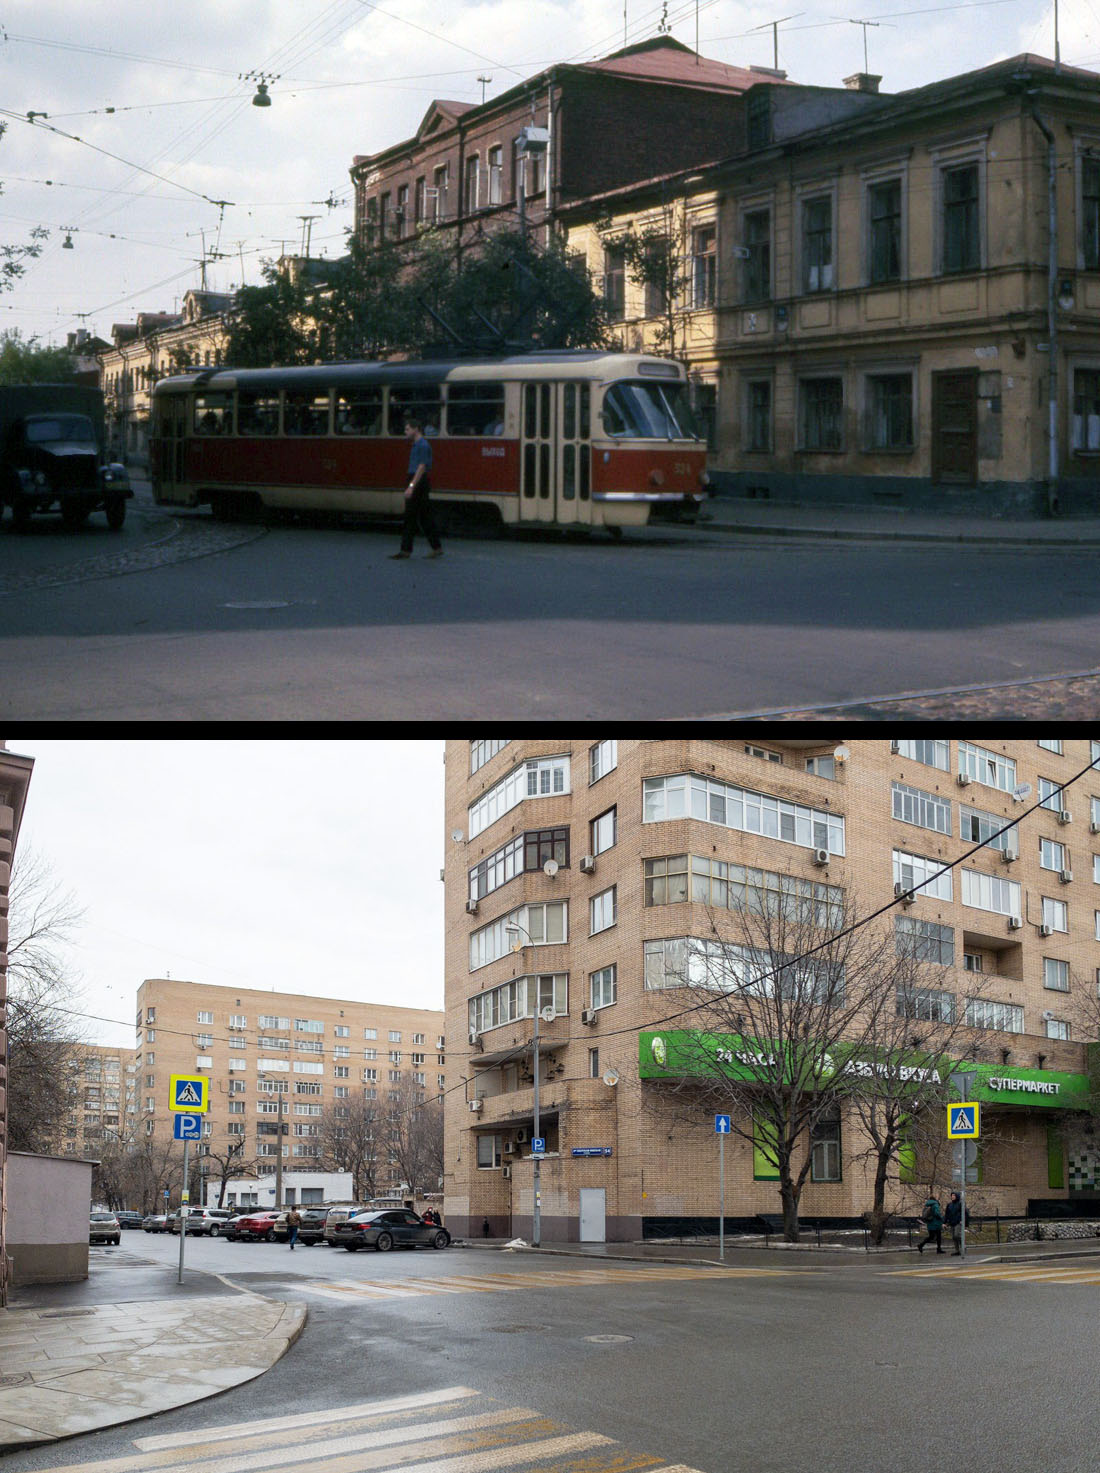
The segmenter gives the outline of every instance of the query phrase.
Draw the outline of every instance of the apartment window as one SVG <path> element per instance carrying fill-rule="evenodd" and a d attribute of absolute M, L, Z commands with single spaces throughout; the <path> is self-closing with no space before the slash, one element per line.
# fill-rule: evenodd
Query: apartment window
<path fill-rule="evenodd" d="M 243 1030 L 248 1027 L 247 1015 L 232 1015 L 229 1024 L 230 1028 L 238 1030 Z"/>
<path fill-rule="evenodd" d="M 238 1101 L 230 1100 L 228 1103 L 228 1114 L 245 1114 L 245 1105 L 243 1101 Z"/>
<path fill-rule="evenodd" d="M 258 1025 L 260 1029 L 270 1029 L 280 1031 L 287 1031 L 290 1027 L 290 1021 L 288 1017 L 284 1017 L 272 1015 L 260 1015 L 258 1019 Z"/>
<path fill-rule="evenodd" d="M 413 1038 L 412 1041 L 414 1045 L 425 1045 L 426 1041 L 426 1036 L 422 1033 L 418 1032 L 413 1034 Z"/>
<path fill-rule="evenodd" d="M 746 304 L 767 302 L 771 300 L 771 211 L 767 209 L 745 213 L 742 226 L 743 245 L 749 254 L 742 262 L 742 299 Z"/>
<path fill-rule="evenodd" d="M 869 451 L 906 451 L 914 449 L 913 416 L 913 380 L 911 372 L 894 374 L 874 375 L 867 377 L 867 403 L 866 444 Z"/>
<path fill-rule="evenodd" d="M 196 1048 L 204 1050 L 208 1049 L 212 1046 L 213 1040 L 213 1036 L 208 1034 L 199 1034 L 195 1036 Z"/>
<path fill-rule="evenodd" d="M 348 1098 L 350 1091 L 348 1086 L 338 1086 L 340 1085 L 334 1087 L 334 1098 Z"/>
<path fill-rule="evenodd" d="M 597 855 L 604 852 L 614 846 L 616 842 L 616 819 L 617 809 L 613 807 L 590 822 L 590 841 L 592 854 Z"/>
<path fill-rule="evenodd" d="M 301 1082 L 297 1082 L 295 1086 L 295 1095 L 316 1096 L 322 1094 L 322 1087 L 320 1083 Z M 313 1070 L 315 1067 L 320 1073 L 319 1066 L 304 1066 L 305 1069 Z"/>
<path fill-rule="evenodd" d="M 196 1068 L 204 1068 L 208 1069 L 212 1068 L 213 1064 L 212 1056 L 206 1055 L 198 1055 L 196 1058 Z"/>
<path fill-rule="evenodd" d="M 1018 854 L 1018 828 L 1014 825 L 1006 828 L 1006 817 L 960 805 L 960 838 L 975 843 L 984 844 L 991 849 L 1012 854 Z"/>
<path fill-rule="evenodd" d="M 949 744 L 946 740 L 934 739 L 900 739 L 897 744 L 899 755 L 946 772 L 950 768 L 949 754 Z"/>
<path fill-rule="evenodd" d="M 146 1043 L 154 1043 L 156 1039 L 156 1032 L 152 1029 L 146 1030 Z"/>
<path fill-rule="evenodd" d="M 433 176 L 434 198 L 434 220 L 439 221 L 447 218 L 448 210 L 449 166 L 445 165 L 434 170 Z"/>
<path fill-rule="evenodd" d="M 936 923 L 909 916 L 895 916 L 895 948 L 897 956 L 910 956 L 917 960 L 945 966 L 955 965 L 954 930 Z"/>
<path fill-rule="evenodd" d="M 414 187 L 414 225 L 419 226 L 426 221 L 426 178 L 422 176 L 416 179 Z"/>
<path fill-rule="evenodd" d="M 363 1034 L 364 1040 L 376 1040 L 378 1036 L 377 1029 L 375 1028 L 364 1028 Z"/>
<path fill-rule="evenodd" d="M 947 273 L 977 270 L 980 266 L 979 168 L 976 162 L 942 170 L 943 248 L 943 271 Z"/>
<path fill-rule="evenodd" d="M 833 1105 L 811 1128 L 811 1181 L 841 1181 L 841 1123 L 839 1106 Z"/>
<path fill-rule="evenodd" d="M 1068 1021 L 1057 1019 L 1045 1019 L 1045 1033 L 1047 1038 L 1065 1041 L 1070 1041 L 1070 1025 Z"/>
<path fill-rule="evenodd" d="M 345 1025 L 336 1025 L 334 1028 L 334 1036 L 338 1038 L 348 1038 L 350 1035 L 350 1028 Z"/>
<path fill-rule="evenodd" d="M 1043 957 L 1043 985 L 1045 989 L 1066 992 L 1070 991 L 1069 965 L 1066 961 L 1047 957 Z"/>
<path fill-rule="evenodd" d="M 1040 867 L 1045 869 L 1059 872 L 1067 869 L 1065 846 L 1055 841 L 1041 838 L 1039 842 L 1040 860 Z"/>
<path fill-rule="evenodd" d="M 470 771 L 471 775 L 475 773 L 487 762 L 501 750 L 510 743 L 510 739 L 478 739 L 470 741 Z"/>
<path fill-rule="evenodd" d="M 502 1163 L 502 1138 L 497 1135 L 479 1135 L 477 1139 L 477 1165 L 479 1169 L 499 1168 Z"/>
<path fill-rule="evenodd" d="M 1042 897 L 1042 924 L 1060 932 L 1068 932 L 1068 905 L 1064 902 L 1048 897 Z"/>
<path fill-rule="evenodd" d="M 616 921 L 616 899 L 617 887 L 613 886 L 590 899 L 590 934 L 594 935 L 614 925 Z"/>
<path fill-rule="evenodd" d="M 295 1060 L 293 1068 L 296 1074 L 310 1074 L 319 1075 L 324 1073 L 324 1063 L 316 1062 Z"/>
<path fill-rule="evenodd" d="M 870 185 L 868 192 L 869 249 L 869 278 L 871 284 L 880 284 L 899 280 L 901 276 L 901 179 L 896 178 Z"/>
<path fill-rule="evenodd" d="M 362 1072 L 362 1078 L 364 1082 L 373 1082 L 377 1080 L 378 1072 L 376 1068 L 365 1068 Z"/>
<path fill-rule="evenodd" d="M 1100 911 L 1094 911 L 1094 935 L 1096 940 L 1100 941 Z"/>
<path fill-rule="evenodd" d="M 532 1017 L 536 1008 L 541 1011 L 549 1006 L 557 1016 L 568 1014 L 568 973 L 557 973 L 518 978 L 469 999 L 468 1020 L 470 1030 L 479 1033 L 524 1018 Z"/>
<path fill-rule="evenodd" d="M 696 309 L 712 307 L 716 299 L 716 228 L 713 224 L 695 228 L 692 233 L 692 306 Z"/>
<path fill-rule="evenodd" d="M 953 1023 L 955 1016 L 955 998 L 952 993 L 934 989 L 898 988 L 896 992 L 896 1016 L 923 1021 Z"/>
<path fill-rule="evenodd" d="M 1062 785 L 1050 779 L 1038 777 L 1038 790 L 1040 801 L 1040 806 L 1050 811 L 1061 812 L 1063 807 L 1063 794 Z"/>
<path fill-rule="evenodd" d="M 1100 452 L 1100 371 L 1075 367 L 1073 371 L 1073 414 L 1071 432 L 1072 451 L 1081 454 Z"/>
<path fill-rule="evenodd" d="M 589 781 L 592 785 L 617 766 L 617 741 L 613 739 L 598 742 L 589 749 Z"/>
<path fill-rule="evenodd" d="M 471 934 L 469 941 L 470 971 L 475 970 L 507 954 L 514 945 L 558 945 L 568 940 L 568 902 L 563 900 L 529 905 L 517 908 Z M 516 936 L 508 932 L 507 926 L 514 923 L 520 927 Z"/>
<path fill-rule="evenodd" d="M 464 206 L 467 213 L 473 213 L 479 208 L 480 169 L 480 161 L 478 155 L 472 155 L 465 160 Z"/>
<path fill-rule="evenodd" d="M 501 145 L 488 149 L 487 160 L 488 184 L 488 197 L 487 204 L 492 205 L 499 205 L 502 201 L 503 196 L 502 192 L 503 158 Z"/>
<path fill-rule="evenodd" d="M 1081 227 L 1082 265 L 1085 270 L 1100 270 L 1100 160 L 1090 157 L 1081 157 Z"/>
<path fill-rule="evenodd" d="M 973 781 L 996 788 L 1010 793 L 1016 785 L 1016 766 L 1015 761 L 1002 755 L 966 742 L 958 742 L 959 773 L 970 777 Z"/>
<path fill-rule="evenodd" d="M 619 321 L 625 317 L 625 250 L 620 244 L 609 243 L 604 246 L 603 280 L 603 296 L 605 312 L 610 321 Z"/>
<path fill-rule="evenodd" d="M 964 970 L 975 973 L 982 973 L 984 970 L 984 960 L 981 953 L 967 952 L 963 952 L 963 962 Z"/>
<path fill-rule="evenodd" d="M 590 1007 L 597 1009 L 612 1005 L 617 1001 L 616 974 L 616 965 L 610 965 L 590 974 Z"/>
<path fill-rule="evenodd" d="M 300 1019 L 295 1019 L 295 1031 L 300 1032 L 323 1033 L 324 1029 L 324 1023 L 318 1020 Z"/>
<path fill-rule="evenodd" d="M 844 816 L 829 811 L 819 810 L 694 774 L 678 774 L 671 776 L 646 779 L 643 785 L 643 821 L 649 823 L 687 817 L 805 847 L 828 849 L 832 854 L 843 855 L 845 851 Z"/>
<path fill-rule="evenodd" d="M 388 1036 L 390 1043 L 400 1043 L 402 1038 L 402 1033 L 398 1030 L 390 1030 Z"/>
<path fill-rule="evenodd" d="M 559 795 L 570 792 L 570 760 L 567 755 L 529 760 L 517 767 L 469 808 L 468 837 L 473 838 L 514 807 L 526 799 Z"/>
<path fill-rule="evenodd" d="M 925 858 L 894 849 L 893 854 L 893 873 L 895 885 L 900 884 L 907 891 L 916 892 L 918 897 L 933 897 L 951 901 L 953 897 L 951 871 L 944 868 L 942 861 Z"/>
<path fill-rule="evenodd" d="M 772 384 L 770 379 L 748 381 L 745 385 L 745 448 L 747 452 L 770 454 L 772 450 Z"/>
<path fill-rule="evenodd" d="M 409 187 L 406 183 L 397 188 L 395 219 L 395 235 L 399 238 L 403 237 L 409 233 Z"/>
<path fill-rule="evenodd" d="M 401 1073 L 399 1069 L 391 1069 L 389 1072 L 389 1082 L 395 1084 L 401 1082 Z"/>
<path fill-rule="evenodd" d="M 804 922 L 826 929 L 837 929 L 843 922 L 844 891 L 840 887 L 722 861 L 706 856 L 678 855 L 644 861 L 644 904 L 648 906 L 679 902 L 689 898 L 688 875 L 690 866 L 690 898 L 695 902 L 716 908 L 760 914 L 783 914 L 793 921 Z"/>
<path fill-rule="evenodd" d="M 600 1077 L 599 1054 L 598 1048 L 593 1048 L 588 1050 L 589 1068 L 589 1077 L 595 1079 Z"/>
<path fill-rule="evenodd" d="M 324 1053 L 324 1045 L 322 1040 L 297 1040 L 295 1043 L 295 1049 L 300 1052 L 320 1054 Z"/>
<path fill-rule="evenodd" d="M 400 1065 L 402 1057 L 400 1050 L 391 1050 L 388 1056 L 391 1063 Z"/>
<path fill-rule="evenodd" d="M 968 869 L 962 867 L 962 903 L 967 906 L 1006 916 L 1018 916 L 1022 915 L 1021 894 L 1021 884 Z"/>
<path fill-rule="evenodd" d="M 843 386 L 840 377 L 804 379 L 799 382 L 799 449 L 808 452 L 827 452 L 840 451 L 843 447 Z"/>
<path fill-rule="evenodd" d="M 213 1012 L 200 1010 L 197 1015 L 197 1023 L 209 1025 L 213 1024 L 214 1018 Z"/>
<path fill-rule="evenodd" d="M 378 244 L 379 234 L 379 217 L 378 200 L 376 196 L 372 196 L 366 202 L 366 214 L 365 235 L 367 247 L 373 247 Z"/>
<path fill-rule="evenodd" d="M 802 287 L 804 292 L 811 293 L 829 290 L 833 287 L 832 212 L 832 196 L 823 196 L 802 202 Z"/>
<path fill-rule="evenodd" d="M 772 140 L 771 115 L 771 100 L 768 89 L 762 87 L 750 92 L 747 98 L 747 142 L 749 149 L 757 149 L 767 146 Z"/>
<path fill-rule="evenodd" d="M 1020 1033 L 1024 1032 L 1024 1011 L 1023 1006 L 977 998 L 967 998 L 965 1004 L 964 1021 L 967 1027 L 1005 1032 Z"/>
<path fill-rule="evenodd" d="M 384 242 L 390 238 L 392 233 L 392 200 L 390 192 L 383 192 L 379 198 L 378 227 L 380 241 Z"/>
<path fill-rule="evenodd" d="M 831 756 L 817 756 L 805 759 L 805 771 L 829 780 L 836 780 L 836 759 Z"/>
<path fill-rule="evenodd" d="M 1037 739 L 1037 745 L 1044 750 L 1061 755 L 1064 751 L 1063 741 L 1060 739 Z"/>
<path fill-rule="evenodd" d="M 644 316 L 657 317 L 665 313 L 670 305 L 668 290 L 670 271 L 670 242 L 667 236 L 659 236 L 646 239 L 643 249 L 645 263 L 644 300 Z"/>
<path fill-rule="evenodd" d="M 377 1058 L 377 1049 L 373 1048 L 366 1048 L 364 1051 L 364 1059 L 369 1060 L 373 1060 Z"/>

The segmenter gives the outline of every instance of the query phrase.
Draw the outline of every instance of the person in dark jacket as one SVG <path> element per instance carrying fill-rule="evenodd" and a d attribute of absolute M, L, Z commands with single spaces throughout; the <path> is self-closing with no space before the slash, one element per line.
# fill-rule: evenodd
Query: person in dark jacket
<path fill-rule="evenodd" d="M 422 530 L 429 543 L 428 558 L 442 557 L 443 552 L 430 504 L 430 475 L 433 465 L 431 444 L 424 435 L 421 422 L 411 417 L 405 421 L 405 435 L 410 441 L 409 480 L 405 493 L 405 508 L 400 549 L 389 557 L 393 559 L 406 559 L 410 557 L 417 528 Z"/>
<path fill-rule="evenodd" d="M 935 1241 L 937 1253 L 941 1254 L 945 1251 L 942 1246 L 942 1232 L 944 1220 L 943 1206 L 935 1196 L 930 1196 L 926 1199 L 921 1216 L 927 1228 L 927 1237 L 918 1243 L 918 1251 L 922 1253 L 925 1246 Z"/>
<path fill-rule="evenodd" d="M 294 1251 L 301 1223 L 301 1214 L 293 1207 L 287 1212 L 286 1221 L 290 1250 Z"/>
<path fill-rule="evenodd" d="M 944 1213 L 944 1222 L 950 1228 L 953 1245 L 953 1256 L 961 1256 L 961 1241 L 962 1203 L 958 1192 L 953 1192 L 950 1197 Z"/>

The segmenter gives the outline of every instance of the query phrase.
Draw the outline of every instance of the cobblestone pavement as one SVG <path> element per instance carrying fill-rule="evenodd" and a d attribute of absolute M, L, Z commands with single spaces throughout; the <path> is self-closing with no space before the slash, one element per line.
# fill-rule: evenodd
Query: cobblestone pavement
<path fill-rule="evenodd" d="M 218 554 L 254 541 L 266 535 L 267 527 L 260 525 L 219 524 L 205 519 L 180 519 L 159 511 L 135 510 L 134 520 L 140 520 L 142 540 L 57 566 L 0 575 L 0 596 L 148 571 L 197 558 Z"/>
<path fill-rule="evenodd" d="M 1100 670 L 1025 681 L 933 691 L 894 694 L 833 705 L 744 713 L 727 713 L 745 720 L 794 720 L 842 718 L 846 721 L 867 721 L 900 719 L 933 720 L 976 718 L 1013 719 L 1023 721 L 1096 719 L 1100 714 Z"/>

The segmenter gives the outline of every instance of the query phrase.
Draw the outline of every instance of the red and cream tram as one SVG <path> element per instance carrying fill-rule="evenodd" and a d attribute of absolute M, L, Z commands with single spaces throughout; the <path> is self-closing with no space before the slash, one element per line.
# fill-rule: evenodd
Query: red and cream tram
<path fill-rule="evenodd" d="M 367 514 L 401 514 L 409 450 L 402 431 L 407 417 L 420 418 L 433 445 L 433 503 L 457 505 L 506 524 L 619 527 L 644 525 L 655 505 L 694 509 L 707 493 L 705 445 L 693 421 L 684 366 L 660 357 L 592 351 L 561 351 L 498 360 L 338 364 L 267 370 L 208 369 L 163 379 L 154 391 L 151 445 L 154 496 L 159 504 L 193 507 L 207 503 L 218 517 L 232 517 L 257 507 Z"/>

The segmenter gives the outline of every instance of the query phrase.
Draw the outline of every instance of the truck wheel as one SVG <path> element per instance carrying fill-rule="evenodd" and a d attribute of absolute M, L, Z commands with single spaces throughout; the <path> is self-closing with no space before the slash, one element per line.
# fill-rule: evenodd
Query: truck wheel
<path fill-rule="evenodd" d="M 119 497 L 114 497 L 107 502 L 105 509 L 107 524 L 110 530 L 115 531 L 121 530 L 124 524 L 126 515 L 126 499 Z"/>

